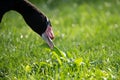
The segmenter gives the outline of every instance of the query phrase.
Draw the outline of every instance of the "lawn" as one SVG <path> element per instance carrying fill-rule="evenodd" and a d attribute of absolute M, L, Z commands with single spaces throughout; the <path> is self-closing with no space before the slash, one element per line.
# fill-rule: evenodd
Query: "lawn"
<path fill-rule="evenodd" d="M 33 3 L 42 11 L 49 17 L 52 23 L 55 35 L 55 39 L 53 41 L 56 47 L 52 50 L 50 50 L 46 43 L 42 39 L 39 35 L 32 31 L 29 27 L 24 21 L 21 15 L 14 11 L 10 11 L 5 14 L 0 25 L 0 80 L 120 80 L 120 0 L 64 0 L 57 0 L 59 1 L 51 0 L 40 1 L 36 0 L 31 0 L 32 4 Z"/>

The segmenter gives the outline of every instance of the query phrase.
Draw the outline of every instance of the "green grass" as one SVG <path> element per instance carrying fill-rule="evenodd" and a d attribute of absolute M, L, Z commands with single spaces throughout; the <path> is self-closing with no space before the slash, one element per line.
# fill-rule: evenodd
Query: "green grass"
<path fill-rule="evenodd" d="M 55 35 L 54 43 L 57 47 L 52 50 L 50 50 L 43 40 L 27 26 L 20 14 L 13 11 L 8 12 L 4 16 L 1 24 L 0 25 L 0 80 L 120 80 L 120 16 L 120 0 L 90 0 L 92 1 L 86 0 L 74 0 L 76 1 L 63 0 L 53 3 L 52 0 L 45 3 L 44 1 L 40 4 L 33 1 L 34 4 L 48 16 L 51 20 L 53 27 Z M 65 52 L 66 56 L 63 55 Z"/>

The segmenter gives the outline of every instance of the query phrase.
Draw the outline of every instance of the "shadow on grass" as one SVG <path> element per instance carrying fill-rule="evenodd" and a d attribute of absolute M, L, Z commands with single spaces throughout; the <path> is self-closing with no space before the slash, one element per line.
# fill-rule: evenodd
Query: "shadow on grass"
<path fill-rule="evenodd" d="M 50 49 L 48 45 L 46 44 L 48 43 L 44 43 L 40 45 L 41 50 L 42 49 L 46 48 Z"/>

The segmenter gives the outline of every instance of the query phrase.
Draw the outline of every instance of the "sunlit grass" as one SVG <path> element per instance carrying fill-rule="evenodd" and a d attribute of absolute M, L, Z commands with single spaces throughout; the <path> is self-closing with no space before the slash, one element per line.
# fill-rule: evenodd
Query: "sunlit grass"
<path fill-rule="evenodd" d="M 102 1 L 104 0 L 98 1 L 90 0 L 92 1 L 86 0 L 87 1 L 81 0 L 82 1 L 76 0 L 75 2 L 66 0 L 62 1 L 56 5 L 49 2 L 47 4 L 43 3 L 41 5 L 34 2 L 51 20 L 54 30 L 56 38 L 55 37 L 54 43 L 56 47 L 52 50 L 50 50 L 43 40 L 26 25 L 22 17 L 17 13 L 12 11 L 5 14 L 2 21 L 0 25 L 0 80 L 41 80 L 39 79 L 48 80 L 84 80 L 82 79 L 89 80 L 119 80 L 120 78 L 120 34 L 120 20 L 119 16 L 120 10 L 119 11 L 120 4 L 119 0 L 110 0 Z"/>

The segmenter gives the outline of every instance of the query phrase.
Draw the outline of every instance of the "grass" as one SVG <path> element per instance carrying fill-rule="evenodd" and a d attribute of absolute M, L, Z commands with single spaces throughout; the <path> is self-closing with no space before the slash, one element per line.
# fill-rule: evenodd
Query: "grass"
<path fill-rule="evenodd" d="M 43 40 L 27 26 L 20 14 L 13 11 L 8 12 L 4 16 L 1 24 L 0 25 L 0 80 L 119 80 L 120 78 L 120 24 L 120 20 L 119 15 L 120 11 L 119 6 L 120 8 L 120 0 L 97 0 L 99 1 L 90 0 L 92 1 L 86 0 L 87 1 L 81 0 L 70 1 L 66 0 L 62 1 L 58 0 L 59 1 L 54 3 L 52 2 L 47 1 L 47 3 L 43 2 L 39 4 L 33 1 L 33 3 L 47 15 L 51 20 L 56 38 L 55 37 L 54 43 L 57 47 L 52 50 L 50 50 Z M 62 54 L 65 52 L 66 56 Z"/>

